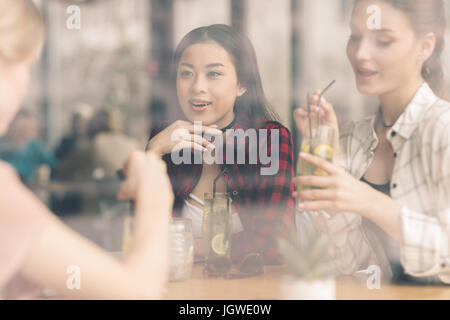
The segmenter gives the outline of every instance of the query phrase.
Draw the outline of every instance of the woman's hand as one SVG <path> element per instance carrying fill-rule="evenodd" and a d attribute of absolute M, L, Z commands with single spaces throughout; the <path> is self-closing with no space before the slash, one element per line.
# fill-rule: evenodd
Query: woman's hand
<path fill-rule="evenodd" d="M 338 123 L 336 115 L 333 108 L 332 104 L 328 103 L 324 97 L 322 97 L 320 106 L 318 102 L 319 102 L 320 90 L 316 90 L 311 98 L 311 117 L 313 128 L 317 125 L 317 121 L 318 113 L 320 112 L 321 121 L 321 125 L 327 125 L 338 129 Z M 294 111 L 294 117 L 298 130 L 303 134 L 307 134 L 309 128 L 308 115 L 308 111 L 306 106 L 299 108 Z"/>
<path fill-rule="evenodd" d="M 371 220 L 379 226 L 388 234 L 396 240 L 402 239 L 402 229 L 401 216 L 402 206 L 389 197 L 382 193 L 377 191 L 368 185 L 354 178 L 343 169 L 320 158 L 309 154 L 301 153 L 301 161 L 306 161 L 323 170 L 329 175 L 327 176 L 312 176 L 296 177 L 294 182 L 298 185 L 320 188 L 321 189 L 306 190 L 298 192 L 294 192 L 293 197 L 298 199 L 303 202 L 298 204 L 298 209 L 306 211 L 325 211 L 331 214 L 346 212 L 357 214 Z"/>
<path fill-rule="evenodd" d="M 299 200 L 298 208 L 307 211 L 319 211 L 324 210 L 331 214 L 335 214 L 341 212 L 349 212 L 368 217 L 370 216 L 370 211 L 377 198 L 384 195 L 376 191 L 366 184 L 356 179 L 341 168 L 318 157 L 308 154 L 300 153 L 300 161 L 305 161 L 321 169 L 329 175 L 327 176 L 304 176 L 295 178 L 295 183 L 298 185 L 319 188 L 321 189 L 304 190 L 299 192 L 294 192 L 293 196 Z"/>
<path fill-rule="evenodd" d="M 134 200 L 138 201 L 144 198 L 148 200 L 152 205 L 152 207 L 171 210 L 174 198 L 170 182 L 166 172 L 166 164 L 157 155 L 152 152 L 143 152 L 137 151 L 131 154 L 124 166 L 123 171 L 126 178 L 121 185 L 118 195 L 118 200 Z"/>
<path fill-rule="evenodd" d="M 173 123 L 168 127 L 152 138 L 148 143 L 147 150 L 152 151 L 161 156 L 172 153 L 172 152 L 187 148 L 191 148 L 203 152 L 207 150 L 207 148 L 214 148 L 214 144 L 203 138 L 199 133 L 207 133 L 213 135 L 222 135 L 222 131 L 218 129 L 215 125 L 208 127 L 206 126 L 196 127 L 191 123 L 186 121 L 178 120 Z M 201 131 L 197 133 L 194 129 Z"/>
<path fill-rule="evenodd" d="M 334 128 L 335 132 L 334 150 L 335 156 L 339 153 L 339 127 L 337 118 L 333 108 L 332 104 L 328 103 L 324 97 L 322 97 L 319 107 L 319 102 L 320 90 L 316 90 L 311 98 L 311 120 L 313 129 L 317 127 L 317 121 L 319 111 L 320 113 L 320 121 L 321 125 L 325 125 Z M 294 110 L 294 118 L 298 129 L 303 136 L 309 137 L 309 125 L 308 112 L 307 107 L 302 107 Z"/>

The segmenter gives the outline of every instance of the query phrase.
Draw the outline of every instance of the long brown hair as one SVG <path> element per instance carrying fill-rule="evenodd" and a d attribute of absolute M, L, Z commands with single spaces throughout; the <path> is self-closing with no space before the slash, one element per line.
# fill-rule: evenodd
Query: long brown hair
<path fill-rule="evenodd" d="M 441 58 L 442 53 L 445 47 L 445 36 L 446 24 L 445 9 L 443 0 L 382 0 L 397 9 L 403 12 L 407 15 L 412 26 L 415 32 L 418 36 L 422 36 L 433 31 L 436 37 L 436 46 L 433 53 L 430 57 L 424 64 L 422 68 L 422 76 L 436 94 L 442 98 L 448 98 L 448 93 L 445 82 L 443 68 Z"/>

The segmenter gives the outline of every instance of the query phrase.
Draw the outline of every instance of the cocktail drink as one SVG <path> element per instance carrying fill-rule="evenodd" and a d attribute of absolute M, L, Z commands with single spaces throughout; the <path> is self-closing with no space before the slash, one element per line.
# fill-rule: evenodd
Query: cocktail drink
<path fill-rule="evenodd" d="M 334 154 L 334 147 L 335 129 L 329 126 L 320 126 L 318 129 L 312 130 L 312 138 L 309 133 L 303 136 L 301 151 L 304 153 L 308 153 L 319 157 L 332 163 Z M 327 173 L 311 164 L 300 158 L 297 165 L 297 176 L 326 176 Z M 297 190 L 300 191 L 307 190 L 312 188 L 308 186 L 298 185 Z"/>
<path fill-rule="evenodd" d="M 204 198 L 204 207 L 203 224 L 202 228 L 204 245 L 205 263 L 204 273 L 208 276 L 214 277 L 226 275 L 231 268 L 231 199 L 229 193 L 205 193 Z"/>

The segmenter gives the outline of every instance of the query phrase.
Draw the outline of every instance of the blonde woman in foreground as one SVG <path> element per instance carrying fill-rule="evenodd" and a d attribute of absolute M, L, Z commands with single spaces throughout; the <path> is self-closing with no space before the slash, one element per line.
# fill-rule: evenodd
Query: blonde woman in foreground
<path fill-rule="evenodd" d="M 310 155 L 302 154 L 303 159 L 328 173 L 328 177 L 300 177 L 296 179 L 298 185 L 321 188 L 296 192 L 305 221 L 301 226 L 306 230 L 309 217 L 313 224 L 313 229 L 331 236 L 335 245 L 331 249 L 342 273 L 351 274 L 374 265 L 379 266 L 386 277 L 398 282 L 433 284 L 450 283 L 450 104 L 447 100 L 441 57 L 444 48 L 446 24 L 444 0 L 357 0 L 354 5 L 350 25 L 351 33 L 347 47 L 347 55 L 354 72 L 358 91 L 363 95 L 377 96 L 380 104 L 378 112 L 371 116 L 351 123 L 343 129 L 340 136 L 341 158 L 340 166 L 328 163 Z M 337 128 L 336 116 L 332 105 L 322 100 L 320 111 L 324 122 Z M 369 8 L 374 6 L 378 7 L 382 16 L 380 28 L 369 28 L 367 24 Z M 304 132 L 307 121 L 307 114 L 304 109 L 298 109 L 295 113 L 298 128 Z M 319 98 L 316 93 L 312 104 L 317 106 Z"/>
<path fill-rule="evenodd" d="M 19 178 L 9 165 L 0 161 L 0 266 L 0 296 L 10 299 L 28 297 L 30 285 L 51 288 L 57 291 L 59 295 L 71 298 L 92 299 L 157 299 L 163 296 L 167 278 L 168 226 L 173 200 L 170 184 L 165 172 L 165 164 L 154 155 L 135 152 L 129 159 L 124 169 L 127 177 L 119 192 L 120 200 L 134 199 L 136 207 L 136 218 L 135 241 L 124 260 L 120 262 L 97 246 L 68 228 L 61 222 L 20 182 Z M 29 80 L 30 67 L 37 58 L 44 38 L 44 27 L 39 12 L 31 0 L 0 0 L 0 135 L 4 135 L 18 110 L 25 93 Z M 70 275 L 66 272 L 71 265 L 79 267 L 81 279 L 81 289 L 69 290 L 66 283 Z"/>

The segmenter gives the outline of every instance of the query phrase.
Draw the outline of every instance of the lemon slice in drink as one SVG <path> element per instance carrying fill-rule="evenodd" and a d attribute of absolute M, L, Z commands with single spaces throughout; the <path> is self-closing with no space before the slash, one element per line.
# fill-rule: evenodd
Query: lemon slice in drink
<path fill-rule="evenodd" d="M 309 153 L 310 151 L 310 149 L 309 144 L 305 143 L 306 144 L 303 144 L 301 148 L 301 152 L 305 153 Z"/>
<path fill-rule="evenodd" d="M 327 161 L 331 162 L 333 158 L 333 152 L 334 152 L 332 147 L 326 144 L 321 144 L 315 148 L 314 151 L 314 155 L 315 155 Z M 314 173 L 317 176 L 327 176 L 327 173 L 323 170 L 319 168 L 317 168 Z"/>
<path fill-rule="evenodd" d="M 333 148 L 330 146 L 326 144 L 321 144 L 315 148 L 314 151 L 314 155 L 315 155 L 325 160 L 330 161 L 332 160 L 333 156 Z"/>
<path fill-rule="evenodd" d="M 228 247 L 228 242 L 224 243 L 224 234 L 223 233 L 215 235 L 211 242 L 211 246 L 215 254 L 220 255 L 224 255 L 227 253 Z"/>

